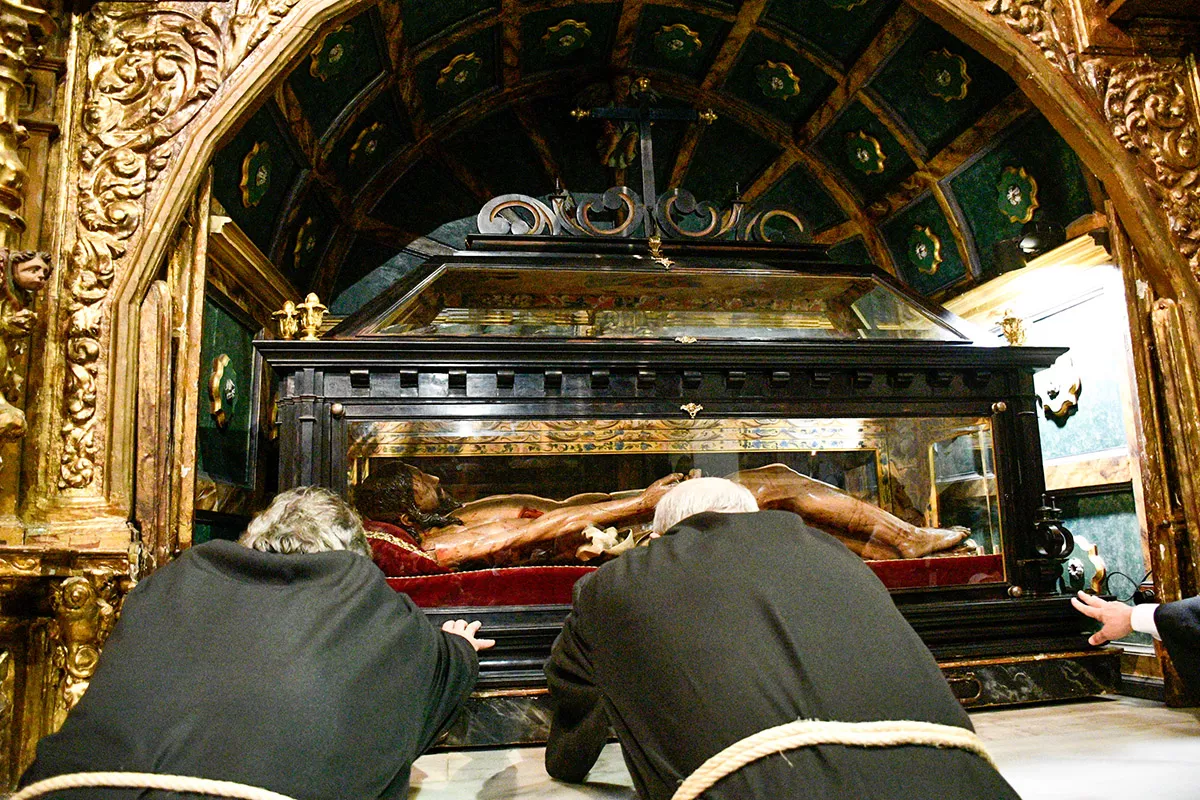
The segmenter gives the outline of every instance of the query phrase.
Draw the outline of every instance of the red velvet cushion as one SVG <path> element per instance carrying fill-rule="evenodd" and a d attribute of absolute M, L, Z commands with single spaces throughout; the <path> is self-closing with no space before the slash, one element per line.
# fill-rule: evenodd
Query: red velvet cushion
<path fill-rule="evenodd" d="M 403 529 L 386 523 L 367 520 L 364 524 L 372 550 L 374 561 L 387 576 L 403 576 L 448 574 L 450 570 L 437 563 L 431 556 L 423 555 L 419 550 L 414 539 Z"/>
<path fill-rule="evenodd" d="M 574 585 L 580 578 L 597 568 L 586 566 L 531 566 L 477 570 L 438 575 L 429 575 L 405 577 L 388 577 L 387 582 L 394 589 L 408 594 L 417 606 L 428 608 L 463 606 L 485 606 L 571 604 Z"/>

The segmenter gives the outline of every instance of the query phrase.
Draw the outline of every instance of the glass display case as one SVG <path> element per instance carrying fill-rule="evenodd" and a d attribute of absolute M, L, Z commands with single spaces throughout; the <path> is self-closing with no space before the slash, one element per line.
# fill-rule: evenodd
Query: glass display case
<path fill-rule="evenodd" d="M 255 343 L 279 377 L 280 485 L 320 484 L 348 494 L 367 474 L 397 460 L 435 476 L 458 502 L 505 506 L 512 517 L 535 519 L 564 504 L 630 496 L 672 473 L 729 476 L 783 487 L 810 480 L 862 504 L 893 536 L 833 530 L 892 590 L 898 606 L 940 660 L 956 691 L 969 705 L 1053 699 L 1111 690 L 1120 675 L 1115 655 L 1086 651 L 1082 622 L 1060 590 L 1061 567 L 1073 543 L 1045 503 L 1033 373 L 1053 363 L 1063 348 L 979 345 L 970 326 L 873 268 L 832 263 L 820 247 L 666 242 L 475 237 L 465 251 L 430 260 L 316 341 L 264 339 Z M 549 532 L 523 547 L 481 549 L 470 559 L 442 564 L 427 542 L 380 530 L 400 548 L 385 568 L 393 587 L 409 593 L 435 621 L 468 615 L 481 619 L 498 645 L 481 660 L 480 695 L 451 741 L 460 745 L 537 741 L 545 734 L 543 662 L 569 606 L 572 583 L 640 537 L 648 516 L 640 515 Z M 760 504 L 800 511 L 782 489 Z M 853 604 L 854 597 L 830 597 L 830 603 Z"/>

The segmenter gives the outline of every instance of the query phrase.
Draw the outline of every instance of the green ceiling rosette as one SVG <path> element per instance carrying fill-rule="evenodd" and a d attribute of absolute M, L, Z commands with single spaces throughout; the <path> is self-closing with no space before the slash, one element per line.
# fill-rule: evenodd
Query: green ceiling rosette
<path fill-rule="evenodd" d="M 968 73 L 966 61 L 960 56 L 944 48 L 927 54 L 920 70 L 926 92 L 947 102 L 966 99 L 971 78 Z"/>
<path fill-rule="evenodd" d="M 580 49 L 586 45 L 593 35 L 586 23 L 572 19 L 565 19 L 557 24 L 548 28 L 541 40 L 544 47 L 549 53 L 560 57 L 565 56 Z"/>
<path fill-rule="evenodd" d="M 790 66 L 786 63 L 768 60 L 755 68 L 757 84 L 767 98 L 786 100 L 799 94 L 800 90 L 800 82 Z"/>
<path fill-rule="evenodd" d="M 878 174 L 884 171 L 886 164 L 886 159 L 879 141 L 862 130 L 847 134 L 846 154 L 851 165 L 856 169 L 866 174 Z"/>
<path fill-rule="evenodd" d="M 929 275 L 935 274 L 943 259 L 941 251 L 941 241 L 928 226 L 915 226 L 908 240 L 907 255 L 909 260 L 921 273 Z"/>
<path fill-rule="evenodd" d="M 351 24 L 345 24 L 331 31 L 320 40 L 311 55 L 309 73 L 322 81 L 327 81 L 343 72 L 353 61 L 352 55 L 356 33 Z"/>
<path fill-rule="evenodd" d="M 256 142 L 242 161 L 240 187 L 243 207 L 248 208 L 256 206 L 260 203 L 270 189 L 272 165 L 270 149 L 266 142 Z"/>
<path fill-rule="evenodd" d="M 1037 196 L 1038 188 L 1036 181 L 1026 171 L 1023 167 L 1009 167 L 1004 169 L 997 183 L 997 207 L 1013 223 L 1025 223 L 1030 221 L 1039 205 Z"/>
<path fill-rule="evenodd" d="M 440 71 L 436 86 L 440 91 L 459 92 L 468 90 L 477 83 L 483 66 L 483 61 L 474 51 L 456 56 Z"/>
<path fill-rule="evenodd" d="M 381 135 L 386 128 L 382 122 L 376 121 L 362 130 L 356 138 L 350 149 L 348 160 L 350 166 L 355 167 L 367 162 L 372 159 L 378 150 Z"/>
<path fill-rule="evenodd" d="M 657 53 L 664 58 L 670 60 L 684 60 L 697 54 L 703 45 L 699 34 L 680 22 L 672 25 L 664 25 L 654 36 L 654 46 Z"/>

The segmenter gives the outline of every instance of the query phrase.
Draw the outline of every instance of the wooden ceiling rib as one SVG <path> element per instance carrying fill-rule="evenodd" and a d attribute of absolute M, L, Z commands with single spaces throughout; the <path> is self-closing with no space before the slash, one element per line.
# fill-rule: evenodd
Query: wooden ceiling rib
<path fill-rule="evenodd" d="M 297 96 L 297 86 L 315 85 L 315 78 L 282 82 L 272 97 L 297 152 L 299 177 L 277 218 L 271 253 L 282 260 L 298 250 L 296 229 L 315 195 L 339 217 L 311 283 L 325 292 L 342 283 L 337 272 L 359 236 L 393 248 L 429 231 L 407 230 L 403 219 L 378 219 L 379 205 L 397 186 L 416 197 L 439 187 L 405 184 L 409 170 L 435 161 L 445 176 L 480 204 L 495 195 L 514 191 L 512 181 L 518 167 L 544 172 L 547 193 L 573 176 L 608 174 L 611 184 L 623 182 L 639 168 L 579 168 L 581 158 L 594 158 L 598 125 L 572 123 L 560 109 L 590 86 L 603 84 L 619 102 L 635 76 L 647 76 L 664 101 L 714 109 L 722 120 L 716 127 L 692 124 L 656 135 L 655 148 L 667 186 L 712 185 L 741 170 L 740 195 L 747 203 L 772 201 L 809 184 L 789 176 L 801 169 L 813 177 L 819 198 L 795 197 L 823 222 L 814 233 L 818 242 L 833 244 L 859 239 L 876 265 L 897 274 L 895 243 L 889 247 L 879 227 L 919 199 L 932 197 L 947 222 L 968 278 L 983 278 L 985 254 L 975 252 L 970 229 L 997 209 L 962 208 L 948 186 L 951 178 L 971 166 L 1002 134 L 1032 112 L 1031 103 L 1010 83 L 990 100 L 996 81 L 983 73 L 969 101 L 955 105 L 949 99 L 922 100 L 924 69 L 942 41 L 963 54 L 964 87 L 976 76 L 981 57 L 898 0 L 866 0 L 847 12 L 837 0 L 743 0 L 739 3 L 708 0 L 409 0 L 379 3 L 351 20 L 339 20 L 313 39 L 315 49 L 335 27 L 366 19 L 376 34 L 384 71 L 373 82 L 357 75 L 340 111 L 315 107 L 311 96 Z M 874 135 L 894 140 L 885 178 L 865 180 L 843 152 L 842 139 L 863 119 L 879 125 Z M 677 18 L 697 28 L 705 39 L 688 67 L 651 42 Z M 346 158 L 371 124 L 400 126 L 388 145 L 348 178 Z M 456 58 L 481 60 L 471 90 L 433 85 Z M 569 22 L 589 27 L 584 45 L 555 52 L 541 31 Z M 771 96 L 761 71 L 782 58 L 795 68 L 798 90 Z M 521 138 L 521 161 L 498 149 L 485 160 L 460 142 L 476 127 L 496 134 L 471 140 L 472 149 Z M 721 154 L 717 143 L 734 141 L 725 123 L 748 131 L 744 152 Z M 907 117 L 917 101 L 932 104 L 915 118 L 935 121 L 930 129 Z M 608 185 L 571 185 L 574 192 L 602 192 Z M 230 152 L 227 173 L 242 165 L 241 154 Z M 325 83 L 320 91 L 337 93 L 335 83 Z M 301 59 L 296 70 L 309 69 L 309 59 Z"/>

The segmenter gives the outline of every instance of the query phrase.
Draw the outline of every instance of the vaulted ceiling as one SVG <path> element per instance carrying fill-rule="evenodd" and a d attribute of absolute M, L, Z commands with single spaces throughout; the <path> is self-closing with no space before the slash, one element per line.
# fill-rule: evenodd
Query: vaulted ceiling
<path fill-rule="evenodd" d="M 925 295 L 944 298 L 1012 267 L 1015 240 L 1029 219 L 1078 228 L 1101 203 L 1101 188 L 1003 71 L 934 23 L 897 0 L 541 0 L 383 0 L 322 28 L 311 50 L 231 137 L 214 159 L 214 195 L 226 212 L 302 292 L 334 298 L 386 263 L 447 222 L 473 217 L 485 201 L 502 193 L 548 195 L 557 184 L 577 193 L 595 193 L 622 183 L 639 190 L 640 165 L 631 140 L 593 120 L 572 120 L 571 109 L 625 102 L 632 79 L 647 76 L 662 105 L 713 109 L 714 123 L 660 122 L 653 127 L 657 187 L 683 187 L 702 199 L 728 204 L 738 194 L 752 206 L 783 205 L 795 210 L 816 242 L 828 244 L 839 261 L 879 264 Z"/>

